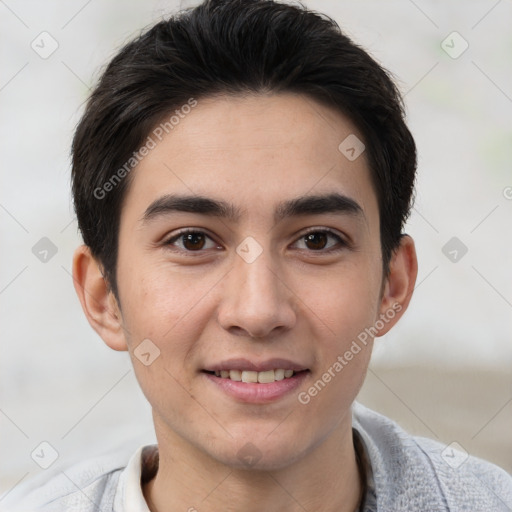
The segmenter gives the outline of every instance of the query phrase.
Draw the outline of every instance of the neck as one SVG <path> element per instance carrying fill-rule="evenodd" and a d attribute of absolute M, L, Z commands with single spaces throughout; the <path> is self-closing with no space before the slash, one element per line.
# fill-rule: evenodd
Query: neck
<path fill-rule="evenodd" d="M 242 470 L 229 467 L 200 450 L 175 433 L 167 431 L 164 436 L 156 427 L 160 458 L 158 472 L 152 480 L 143 486 L 143 492 L 151 512 L 167 512 L 174 510 L 213 512 L 220 510 L 243 510 L 247 512 L 276 512 L 284 510 L 288 512 L 303 512 L 307 510 L 326 512 L 355 512 L 358 508 L 362 490 L 362 486 L 353 443 L 351 424 L 340 426 L 302 458 L 279 470 Z"/>

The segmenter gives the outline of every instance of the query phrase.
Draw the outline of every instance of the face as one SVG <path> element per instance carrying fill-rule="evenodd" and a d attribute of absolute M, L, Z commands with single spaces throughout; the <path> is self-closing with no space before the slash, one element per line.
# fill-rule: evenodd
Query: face
<path fill-rule="evenodd" d="M 138 380 L 153 409 L 157 436 L 171 435 L 216 460 L 234 467 L 242 464 L 243 453 L 254 450 L 259 468 L 282 468 L 311 451 L 337 429 L 350 424 L 350 407 L 362 384 L 371 353 L 371 337 L 354 349 L 354 342 L 366 328 L 373 327 L 387 306 L 382 299 L 382 269 L 378 207 L 365 153 L 351 162 L 337 147 L 349 134 L 364 139 L 345 116 L 300 95 L 282 95 L 203 99 L 156 145 L 134 170 L 121 215 L 117 274 L 122 334 L 131 355 Z M 295 370 L 292 377 L 283 378 L 283 370 Z"/>

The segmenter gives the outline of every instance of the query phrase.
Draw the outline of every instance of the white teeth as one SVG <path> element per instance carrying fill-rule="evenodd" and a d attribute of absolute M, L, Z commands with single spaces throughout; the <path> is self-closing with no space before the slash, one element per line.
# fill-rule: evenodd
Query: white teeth
<path fill-rule="evenodd" d="M 241 381 L 242 379 L 242 375 L 240 371 L 238 370 L 230 370 L 229 373 L 229 378 L 232 380 L 237 381 Z"/>
<path fill-rule="evenodd" d="M 275 374 L 274 370 L 270 370 L 268 371 L 258 372 L 257 374 L 257 378 L 259 383 L 269 383 L 274 382 L 275 378 Z"/>
<path fill-rule="evenodd" d="M 278 369 L 274 370 L 274 379 L 277 381 L 283 380 L 285 376 L 285 370 L 283 369 Z"/>
<path fill-rule="evenodd" d="M 254 371 L 242 371 L 241 377 L 242 381 L 242 382 L 249 383 L 257 383 L 258 381 L 258 372 Z"/>
<path fill-rule="evenodd" d="M 259 372 L 253 371 L 227 370 L 215 371 L 214 373 L 217 377 L 228 378 L 234 381 L 241 381 L 247 383 L 270 383 L 292 377 L 294 374 L 293 370 L 276 369 L 274 370 L 270 370 Z"/>

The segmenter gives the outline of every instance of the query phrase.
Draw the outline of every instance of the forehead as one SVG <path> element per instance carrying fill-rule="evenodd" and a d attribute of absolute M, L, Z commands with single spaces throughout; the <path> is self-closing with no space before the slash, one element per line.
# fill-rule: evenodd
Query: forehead
<path fill-rule="evenodd" d="M 245 213 L 265 214 L 264 209 L 273 210 L 277 203 L 310 193 L 318 195 L 334 192 L 354 199 L 365 210 L 372 209 L 376 203 L 365 153 L 354 159 L 349 159 L 340 148 L 345 140 L 363 140 L 362 136 L 348 118 L 339 112 L 302 95 L 282 94 L 207 98 L 198 101 L 196 106 L 175 119 L 172 128 L 167 126 L 154 146 L 133 171 L 132 181 L 124 204 L 143 212 L 150 202 L 165 194 L 184 193 L 222 199 L 236 206 Z"/>

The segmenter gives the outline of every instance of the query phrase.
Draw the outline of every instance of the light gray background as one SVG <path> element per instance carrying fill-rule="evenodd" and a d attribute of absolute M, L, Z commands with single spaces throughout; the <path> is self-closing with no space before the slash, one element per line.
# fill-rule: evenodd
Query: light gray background
<path fill-rule="evenodd" d="M 344 1 L 310 0 L 305 5 L 333 16 L 345 31 L 395 74 L 406 101 L 409 124 L 419 148 L 419 174 L 416 205 L 406 231 L 416 239 L 419 261 L 418 286 L 408 312 L 393 332 L 377 341 L 368 378 L 360 400 L 394 418 L 412 432 L 460 444 L 470 452 L 488 458 L 512 471 L 512 264 L 512 30 L 512 4 L 511 0 L 437 1 Z M 87 324 L 74 291 L 70 275 L 73 249 L 80 243 L 69 194 L 69 149 L 73 130 L 82 111 L 82 106 L 102 67 L 118 48 L 144 27 L 175 9 L 179 2 L 94 1 L 28 1 L 0 0 L 0 121 L 1 167 L 0 217 L 2 238 L 2 263 L 0 267 L 1 344 L 0 385 L 0 499 L 18 483 L 44 471 L 29 456 L 42 441 L 48 441 L 60 454 L 53 468 L 123 445 L 131 447 L 153 440 L 150 410 L 136 383 L 127 354 L 110 351 Z M 58 49 L 45 60 L 30 47 L 45 30 L 58 42 Z M 470 46 L 455 60 L 440 45 L 455 30 Z M 31 251 L 41 237 L 48 237 L 59 251 L 44 264 Z M 469 250 L 457 263 L 449 260 L 441 250 L 452 237 L 457 237 Z M 462 41 L 449 37 L 446 44 L 459 51 Z"/>

